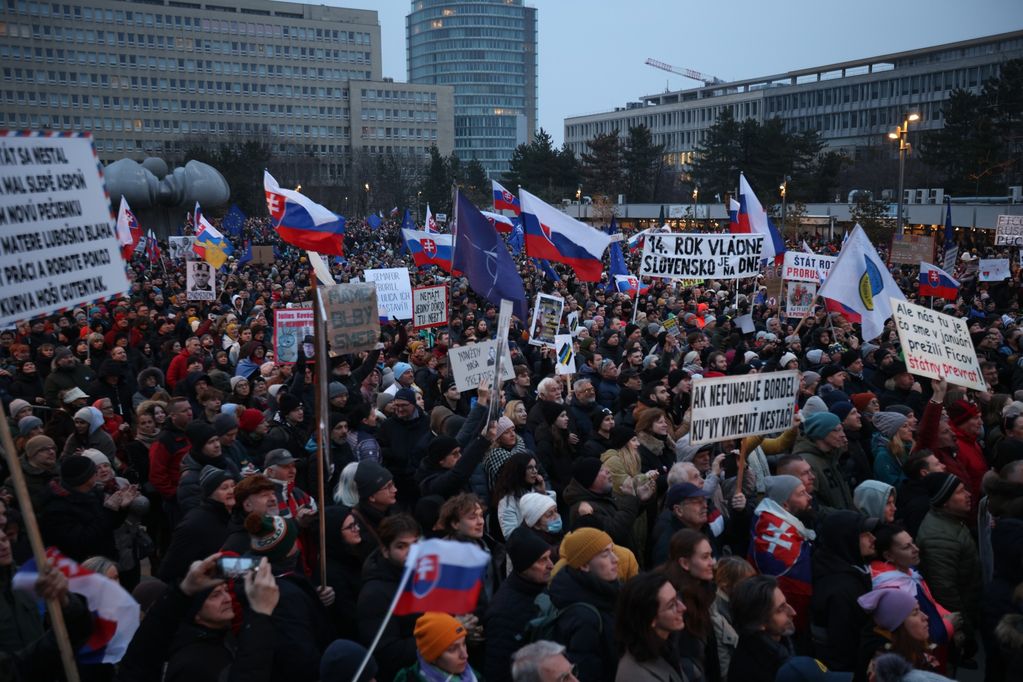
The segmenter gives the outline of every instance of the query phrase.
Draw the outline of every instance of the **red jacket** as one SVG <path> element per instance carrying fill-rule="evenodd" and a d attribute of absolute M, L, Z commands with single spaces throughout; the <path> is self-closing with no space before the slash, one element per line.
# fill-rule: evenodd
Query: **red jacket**
<path fill-rule="evenodd" d="M 171 425 L 164 429 L 150 447 L 149 452 L 150 467 L 149 474 L 149 481 L 164 499 L 171 500 L 176 498 L 178 484 L 181 473 L 181 462 L 190 450 L 191 445 L 183 430 L 178 430 Z"/>
<path fill-rule="evenodd" d="M 169 388 L 174 389 L 177 382 L 185 378 L 188 362 L 190 355 L 187 350 L 184 349 L 171 360 L 166 375 L 166 381 Z"/>

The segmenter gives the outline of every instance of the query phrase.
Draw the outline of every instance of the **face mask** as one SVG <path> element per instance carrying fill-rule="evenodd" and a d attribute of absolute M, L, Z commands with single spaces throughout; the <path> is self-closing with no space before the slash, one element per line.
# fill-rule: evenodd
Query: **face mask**
<path fill-rule="evenodd" d="M 563 527 L 563 522 L 559 514 L 553 521 L 548 522 L 547 527 L 547 531 L 551 533 L 558 533 L 562 531 Z"/>

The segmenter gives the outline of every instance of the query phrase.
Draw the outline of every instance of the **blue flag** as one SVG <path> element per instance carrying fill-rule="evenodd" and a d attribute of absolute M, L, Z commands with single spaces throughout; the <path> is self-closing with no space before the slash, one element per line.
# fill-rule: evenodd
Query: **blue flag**
<path fill-rule="evenodd" d="M 953 272 L 958 256 L 958 247 L 955 238 L 955 234 L 951 214 L 951 197 L 946 194 L 946 216 L 944 234 L 944 246 L 943 269 L 949 273 Z"/>
<path fill-rule="evenodd" d="M 245 240 L 242 252 L 238 259 L 238 265 L 242 265 L 246 263 L 251 261 L 253 258 L 251 240 Z"/>
<path fill-rule="evenodd" d="M 378 229 L 382 223 L 382 218 L 375 214 L 372 214 L 367 217 L 367 222 L 371 229 L 374 230 Z"/>
<path fill-rule="evenodd" d="M 536 265 L 541 271 L 545 277 L 555 282 L 560 282 L 561 278 L 546 259 L 538 259 L 534 258 L 533 260 Z"/>
<path fill-rule="evenodd" d="M 416 227 L 409 210 L 406 208 L 401 225 L 401 229 L 415 230 Z"/>
<path fill-rule="evenodd" d="M 609 291 L 616 290 L 615 275 L 621 275 L 625 276 L 629 275 L 628 268 L 619 242 L 615 241 L 610 243 L 609 252 L 609 270 L 608 283 L 605 288 Z M 611 224 L 608 229 L 608 233 L 613 235 L 619 231 L 614 216 L 612 216 Z"/>
<path fill-rule="evenodd" d="M 233 237 L 239 238 L 243 236 L 243 226 L 248 217 L 233 203 L 230 208 L 222 220 L 222 227 L 226 233 Z"/>
<path fill-rule="evenodd" d="M 513 255 L 519 255 L 524 247 L 524 231 L 521 222 L 517 217 L 512 219 L 514 224 L 512 233 L 508 240 L 508 244 L 511 249 Z"/>
<path fill-rule="evenodd" d="M 520 276 L 503 240 L 492 225 L 460 191 L 456 191 L 455 218 L 453 226 L 454 242 L 453 268 L 465 274 L 472 289 L 489 302 L 499 306 L 502 298 L 514 303 L 514 312 L 522 321 L 527 319 L 525 290 Z"/>

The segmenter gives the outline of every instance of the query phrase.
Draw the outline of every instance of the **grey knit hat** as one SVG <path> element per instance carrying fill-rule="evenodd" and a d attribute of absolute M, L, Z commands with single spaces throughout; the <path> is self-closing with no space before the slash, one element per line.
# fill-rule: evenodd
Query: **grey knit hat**
<path fill-rule="evenodd" d="M 874 414 L 873 421 L 875 426 L 882 435 L 890 439 L 894 437 L 897 432 L 907 421 L 907 417 L 899 413 L 891 411 L 882 411 Z"/>
<path fill-rule="evenodd" d="M 802 483 L 800 479 L 791 475 L 779 475 L 775 476 L 769 476 L 766 480 L 766 488 L 767 496 L 775 502 L 781 505 L 785 504 L 796 489 Z"/>

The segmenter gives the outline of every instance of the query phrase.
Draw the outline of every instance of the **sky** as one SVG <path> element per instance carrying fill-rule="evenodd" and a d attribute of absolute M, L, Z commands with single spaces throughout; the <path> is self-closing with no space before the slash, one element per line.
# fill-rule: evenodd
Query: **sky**
<path fill-rule="evenodd" d="M 832 0 L 732 0 L 728 2 L 701 0 L 526 0 L 538 9 L 539 54 L 539 124 L 561 144 L 565 117 L 607 111 L 646 95 L 697 86 L 698 82 L 644 65 L 647 57 L 728 80 L 745 79 L 1023 29 L 1023 2 L 1019 0 L 920 0 L 903 4 L 889 0 L 860 0 L 855 3 Z M 326 4 L 378 11 L 381 26 L 383 75 L 399 81 L 407 80 L 404 21 L 411 7 L 410 0 L 324 0 Z"/>

